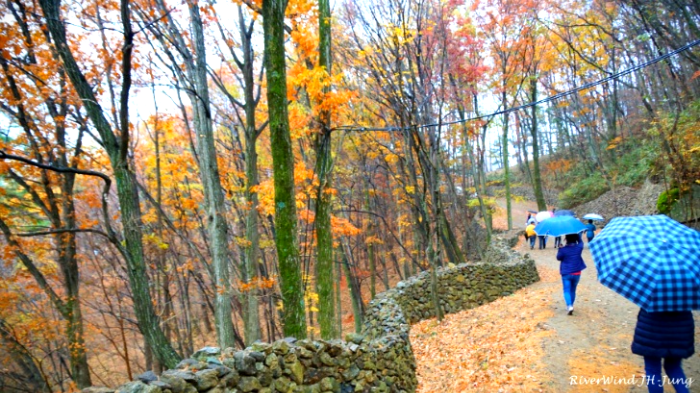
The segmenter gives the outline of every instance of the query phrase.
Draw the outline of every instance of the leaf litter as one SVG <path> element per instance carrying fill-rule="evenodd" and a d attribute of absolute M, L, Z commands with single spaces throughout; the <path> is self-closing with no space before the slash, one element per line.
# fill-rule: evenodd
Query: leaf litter
<path fill-rule="evenodd" d="M 567 375 L 552 375 L 544 359 L 553 355 L 544 353 L 545 341 L 558 340 L 561 346 L 567 343 L 558 339 L 556 326 L 550 326 L 549 320 L 555 314 L 551 303 L 555 292 L 561 291 L 559 272 L 544 266 L 537 266 L 541 282 L 520 290 L 511 295 L 473 309 L 447 315 L 440 324 L 434 318 L 422 321 L 411 327 L 411 341 L 417 363 L 418 393 L 435 392 L 560 392 L 561 385 L 554 382 L 565 378 L 566 392 L 628 392 L 638 386 L 644 373 L 627 348 L 605 345 L 603 337 L 608 337 L 616 342 L 631 343 L 631 332 L 616 336 L 603 325 L 592 338 L 593 346 L 571 350 L 564 358 L 554 360 L 566 364 Z M 604 376 L 615 376 L 616 380 L 584 384 L 570 384 L 572 376 L 589 379 Z"/>
<path fill-rule="evenodd" d="M 546 322 L 554 312 L 543 303 L 550 302 L 552 287 L 527 287 L 513 294 L 477 308 L 448 315 L 439 324 L 434 318 L 422 321 L 411 327 L 411 341 L 417 362 L 418 392 L 545 392 L 543 384 L 551 378 L 542 360 L 543 354 L 542 340 L 552 334 Z"/>

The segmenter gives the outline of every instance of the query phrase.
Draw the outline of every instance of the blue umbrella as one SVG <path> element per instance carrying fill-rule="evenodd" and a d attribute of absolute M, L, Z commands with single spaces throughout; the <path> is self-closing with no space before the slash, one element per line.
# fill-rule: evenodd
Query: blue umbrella
<path fill-rule="evenodd" d="M 547 235 L 556 237 L 571 234 L 576 234 L 586 230 L 585 225 L 577 219 L 571 216 L 557 216 L 543 221 L 536 226 L 534 230 L 540 236 L 545 236 Z"/>
<path fill-rule="evenodd" d="M 575 217 L 576 215 L 573 211 L 569 210 L 556 210 L 554 214 L 555 217 L 562 216 L 570 216 Z"/>
<path fill-rule="evenodd" d="M 700 239 L 700 232 L 687 227 L 664 215 L 621 217 L 614 218 L 590 243 L 590 249 L 598 271 L 598 280 L 603 284 L 649 312 L 670 311 L 682 311 L 700 308 Z"/>

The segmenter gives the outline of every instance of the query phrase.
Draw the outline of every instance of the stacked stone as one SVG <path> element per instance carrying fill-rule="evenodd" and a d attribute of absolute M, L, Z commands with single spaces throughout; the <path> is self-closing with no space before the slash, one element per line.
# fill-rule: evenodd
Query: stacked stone
<path fill-rule="evenodd" d="M 533 260 L 527 257 L 518 264 L 510 264 L 495 265 L 490 263 L 464 264 L 445 269 L 439 269 L 437 273 L 439 301 L 444 312 L 451 313 L 473 308 L 495 300 L 500 297 L 509 295 L 520 289 L 540 280 Z M 432 300 L 432 292 L 429 272 L 424 272 L 405 281 L 399 282 L 395 289 L 398 293 L 396 299 L 410 324 L 429 318 L 435 317 L 435 312 Z"/>
<path fill-rule="evenodd" d="M 83 389 L 83 393 L 224 393 L 254 392 L 265 393 L 394 392 L 414 392 L 417 386 L 415 360 L 409 339 L 410 324 L 434 316 L 429 272 L 424 272 L 397 284 L 396 288 L 380 294 L 369 304 L 365 316 L 362 335 L 349 334 L 347 340 L 315 341 L 289 338 L 269 344 L 258 342 L 240 352 L 230 348 L 221 352 L 219 348 L 207 347 L 195 353 L 191 359 L 183 360 L 175 369 L 166 371 L 159 376 L 149 372 L 140 375 L 137 381 L 128 383 L 116 389 L 100 388 Z M 497 260 L 498 263 L 465 264 L 439 269 L 437 273 L 440 302 L 445 312 L 450 313 L 475 307 L 513 293 L 517 290 L 539 280 L 534 261 L 527 256 L 523 258 L 508 248 L 504 241 L 496 241 L 488 252 L 486 260 Z"/>
<path fill-rule="evenodd" d="M 242 351 L 236 351 L 230 348 L 221 353 L 219 348 L 208 347 L 199 351 L 190 359 L 185 359 L 174 369 L 163 372 L 159 377 L 150 371 L 138 376 L 136 381 L 125 384 L 115 390 L 104 388 L 86 388 L 83 393 L 231 393 L 239 392 L 284 393 L 376 392 L 380 393 L 416 391 L 415 362 L 407 337 L 399 339 L 394 335 L 386 336 L 374 341 L 365 340 L 363 335 L 350 335 L 350 341 L 297 340 L 289 338 L 271 344 L 256 343 Z"/>
<path fill-rule="evenodd" d="M 363 343 L 368 343 L 376 357 L 376 369 L 375 376 L 377 380 L 372 382 L 372 386 L 379 391 L 384 391 L 385 387 L 392 391 L 415 391 L 417 386 L 416 365 L 409 338 L 410 327 L 397 298 L 400 294 L 395 288 L 377 295 L 375 299 L 371 301 L 365 313 L 363 328 L 364 339 Z"/>
<path fill-rule="evenodd" d="M 486 251 L 481 262 L 497 265 L 508 265 L 508 266 L 520 264 L 523 262 L 523 258 L 519 253 L 512 249 L 518 243 L 518 235 L 516 235 L 506 239 L 498 238 L 494 238 L 490 247 Z M 529 260 L 529 255 L 524 258 Z"/>

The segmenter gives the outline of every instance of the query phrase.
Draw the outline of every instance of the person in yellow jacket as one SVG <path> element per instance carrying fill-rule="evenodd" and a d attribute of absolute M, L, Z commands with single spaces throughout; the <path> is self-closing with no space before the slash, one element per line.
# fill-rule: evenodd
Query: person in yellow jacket
<path fill-rule="evenodd" d="M 534 220 L 531 220 L 526 228 L 526 234 L 529 241 L 531 250 L 534 248 L 535 242 L 537 235 L 534 229 L 535 229 L 535 224 Z"/>

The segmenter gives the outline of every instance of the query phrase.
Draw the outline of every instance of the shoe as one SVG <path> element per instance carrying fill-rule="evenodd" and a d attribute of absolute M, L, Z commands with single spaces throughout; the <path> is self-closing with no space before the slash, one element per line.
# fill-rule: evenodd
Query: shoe
<path fill-rule="evenodd" d="M 568 313 L 568 315 L 573 315 L 573 310 L 574 312 L 573 306 L 569 306 L 567 307 Z"/>

